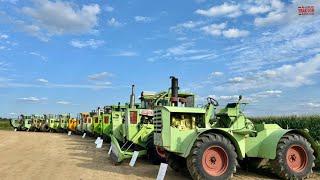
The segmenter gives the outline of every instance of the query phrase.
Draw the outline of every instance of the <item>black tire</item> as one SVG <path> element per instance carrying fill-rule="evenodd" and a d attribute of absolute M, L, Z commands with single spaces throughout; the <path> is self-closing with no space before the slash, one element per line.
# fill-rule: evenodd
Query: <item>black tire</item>
<path fill-rule="evenodd" d="M 186 168 L 187 164 L 186 159 L 180 156 L 176 155 L 172 153 L 166 153 L 167 158 L 167 162 L 170 168 L 174 169 L 173 170 L 182 174 L 186 177 L 190 178 L 190 175 L 188 169 Z"/>
<path fill-rule="evenodd" d="M 157 151 L 156 146 L 154 144 L 154 140 L 153 136 L 150 136 L 147 141 L 146 148 L 147 146 L 147 157 L 149 161 L 153 164 L 157 165 L 161 163 L 165 163 L 166 161 L 166 160 L 165 156 L 160 156 Z"/>
<path fill-rule="evenodd" d="M 284 179 L 301 179 L 308 178 L 312 173 L 312 169 L 315 165 L 314 161 L 315 161 L 314 151 L 311 146 L 307 139 L 300 135 L 296 134 L 287 134 L 282 137 L 279 142 L 277 146 L 276 159 L 271 161 L 271 167 L 274 173 L 280 177 Z M 297 169 L 289 167 L 290 161 L 295 161 L 296 159 L 295 153 L 288 154 L 288 150 L 294 148 L 299 152 L 301 152 L 299 156 L 303 165 Z"/>
<path fill-rule="evenodd" d="M 233 175 L 236 171 L 237 163 L 237 154 L 233 145 L 227 138 L 222 135 L 213 133 L 208 133 L 200 136 L 198 138 L 194 144 L 188 157 L 187 158 L 187 166 L 190 174 L 192 178 L 197 180 L 202 179 L 231 179 Z M 203 160 L 205 160 L 204 155 L 210 148 L 216 148 L 221 151 L 227 160 L 227 164 L 221 160 L 223 166 L 225 166 L 220 174 L 216 173 L 209 174 L 205 169 L 206 164 L 203 164 Z M 212 156 L 210 160 L 213 165 L 216 161 L 216 157 Z"/>

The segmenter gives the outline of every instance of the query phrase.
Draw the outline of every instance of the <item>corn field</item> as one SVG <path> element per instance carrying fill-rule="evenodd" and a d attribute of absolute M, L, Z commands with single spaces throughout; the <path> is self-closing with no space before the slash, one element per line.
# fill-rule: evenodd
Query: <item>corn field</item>
<path fill-rule="evenodd" d="M 253 122 L 258 123 L 263 123 L 261 122 L 270 123 L 275 123 L 282 127 L 282 128 L 297 129 L 308 129 L 310 134 L 318 143 L 318 148 L 320 148 L 320 115 L 312 115 L 308 116 L 276 116 L 256 117 L 252 117 L 250 118 Z M 318 157 L 317 164 L 317 168 L 320 168 L 320 157 Z"/>

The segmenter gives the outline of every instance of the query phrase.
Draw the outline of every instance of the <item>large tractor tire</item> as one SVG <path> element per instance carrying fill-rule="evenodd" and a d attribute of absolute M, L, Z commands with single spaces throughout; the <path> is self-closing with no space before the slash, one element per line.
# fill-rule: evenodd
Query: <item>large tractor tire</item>
<path fill-rule="evenodd" d="M 223 136 L 219 134 L 211 133 L 200 135 L 194 144 L 188 157 L 187 158 L 187 166 L 190 174 L 192 178 L 197 180 L 202 179 L 231 179 L 233 175 L 236 171 L 237 163 L 237 154 L 233 145 L 230 140 Z"/>
<path fill-rule="evenodd" d="M 159 147 L 154 145 L 154 140 L 153 136 L 152 136 L 148 138 L 147 143 L 147 157 L 149 161 L 153 164 L 159 164 L 165 162 L 166 162 L 165 150 Z"/>
<path fill-rule="evenodd" d="M 314 151 L 311 146 L 307 139 L 300 135 L 296 134 L 287 134 L 282 137 L 279 142 L 277 146 L 276 159 L 271 162 L 271 166 L 273 171 L 280 177 L 284 179 L 301 179 L 308 178 L 312 173 L 312 169 L 315 165 L 314 163 L 315 157 L 313 154 Z"/>

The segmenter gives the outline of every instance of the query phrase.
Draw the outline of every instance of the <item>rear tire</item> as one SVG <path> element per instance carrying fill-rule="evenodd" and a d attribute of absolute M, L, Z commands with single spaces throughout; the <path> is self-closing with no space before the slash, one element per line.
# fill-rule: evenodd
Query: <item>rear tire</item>
<path fill-rule="evenodd" d="M 191 152 L 187 158 L 187 166 L 191 176 L 194 179 L 231 179 L 233 175 L 236 171 L 237 161 L 237 155 L 234 147 L 230 141 L 225 137 L 219 134 L 210 133 L 204 134 L 198 137 L 192 148 Z"/>
<path fill-rule="evenodd" d="M 308 178 L 312 173 L 312 168 L 316 165 L 314 164 L 315 158 L 313 154 L 314 151 L 311 146 L 307 139 L 300 135 L 296 134 L 287 134 L 282 137 L 278 143 L 276 155 L 276 159 L 271 161 L 271 166 L 273 171 L 280 177 L 284 179 L 301 179 Z"/>
<path fill-rule="evenodd" d="M 148 138 L 147 143 L 147 157 L 148 159 L 151 163 L 156 165 L 162 163 L 166 162 L 165 151 L 159 147 L 156 147 L 154 144 L 154 140 L 153 136 L 152 136 Z"/>

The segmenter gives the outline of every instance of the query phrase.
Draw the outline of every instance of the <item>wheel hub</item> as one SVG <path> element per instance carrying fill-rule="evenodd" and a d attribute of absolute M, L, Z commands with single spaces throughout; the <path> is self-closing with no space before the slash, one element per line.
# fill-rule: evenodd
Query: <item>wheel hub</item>
<path fill-rule="evenodd" d="M 308 161 L 307 154 L 304 148 L 298 145 L 294 145 L 287 149 L 287 151 L 286 158 L 288 166 L 292 171 L 296 172 L 300 172 L 304 170 L 306 166 Z"/>
<path fill-rule="evenodd" d="M 202 165 L 204 169 L 209 175 L 214 176 L 219 176 L 226 172 L 226 171 L 228 167 L 228 156 L 224 149 L 218 146 L 211 146 L 204 151 L 202 158 Z"/>

